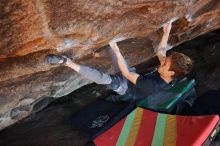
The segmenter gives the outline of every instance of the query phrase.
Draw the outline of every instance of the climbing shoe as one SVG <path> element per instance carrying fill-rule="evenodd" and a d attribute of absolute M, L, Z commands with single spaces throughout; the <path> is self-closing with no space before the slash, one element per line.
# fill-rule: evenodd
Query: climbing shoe
<path fill-rule="evenodd" d="M 45 62 L 46 64 L 55 65 L 65 65 L 67 61 L 67 57 L 58 55 L 50 54 L 51 55 L 47 55 L 45 58 Z"/>

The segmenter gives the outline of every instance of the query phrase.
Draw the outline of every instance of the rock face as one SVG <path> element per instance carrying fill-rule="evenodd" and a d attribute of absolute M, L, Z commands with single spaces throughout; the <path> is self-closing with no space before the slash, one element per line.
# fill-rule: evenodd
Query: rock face
<path fill-rule="evenodd" d="M 103 55 L 109 40 L 123 38 L 124 41 L 119 43 L 122 52 L 130 66 L 139 64 L 154 56 L 153 48 L 157 46 L 162 34 L 161 27 L 164 23 L 174 18 L 176 19 L 173 26 L 169 43 L 171 48 L 181 43 L 189 40 L 207 32 L 220 28 L 220 0 L 181 0 L 177 1 L 165 0 L 156 0 L 152 1 L 146 0 L 109 0 L 105 1 L 99 0 L 95 1 L 69 0 L 64 0 L 60 1 L 56 0 L 1 0 L 0 7 L 0 92 L 0 130 L 25 117 L 31 113 L 33 106 L 46 97 L 52 97 L 57 98 L 67 94 L 90 82 L 77 74 L 73 71 L 65 67 L 45 65 L 44 60 L 45 56 L 51 53 L 58 54 L 66 54 L 72 57 L 73 60 L 80 63 L 95 67 L 104 71 L 113 73 L 109 56 Z M 91 53 L 97 52 L 95 56 Z"/>
<path fill-rule="evenodd" d="M 106 86 L 95 84 L 89 84 L 66 96 L 58 99 L 49 105 L 42 111 L 32 115 L 22 120 L 10 127 L 0 132 L 0 146 L 41 146 L 39 145 L 48 146 L 95 146 L 90 143 L 88 145 L 88 138 L 80 132 L 77 126 L 71 120 L 78 111 L 97 99 L 104 98 L 112 93 L 108 90 L 106 90 Z M 210 115 L 214 113 L 220 115 L 220 111 L 217 107 L 216 103 L 220 103 L 220 98 L 218 98 L 220 94 L 220 68 L 219 63 L 220 59 L 220 31 L 214 31 L 198 37 L 173 48 L 174 51 L 182 52 L 190 56 L 194 61 L 194 67 L 189 77 L 192 75 L 197 82 L 196 87 L 201 99 L 196 101 L 195 105 L 199 104 L 204 114 Z M 50 100 L 54 99 L 48 97 L 35 104 L 33 111 L 37 111 L 47 104 Z M 209 146 L 219 146 L 220 142 L 220 133 L 219 133 Z M 158 61 L 154 58 L 142 64 L 145 66 L 151 67 Z M 207 90 L 213 90 L 213 89 L 218 91 L 212 92 L 211 96 L 207 96 Z M 141 69 L 142 63 L 136 67 Z"/>

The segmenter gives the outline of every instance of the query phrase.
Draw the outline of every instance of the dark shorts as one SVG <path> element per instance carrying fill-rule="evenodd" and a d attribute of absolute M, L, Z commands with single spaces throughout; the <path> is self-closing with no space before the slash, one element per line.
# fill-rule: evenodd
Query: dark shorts
<path fill-rule="evenodd" d="M 116 75 L 111 75 L 112 82 L 111 83 L 109 86 L 110 88 L 111 89 L 116 92 L 120 95 L 125 95 L 128 90 L 129 86 L 128 88 L 129 85 L 128 84 L 129 81 L 120 73 Z M 129 67 L 129 71 L 134 72 L 136 72 L 136 68 L 135 67 L 131 67 L 130 69 Z"/>
<path fill-rule="evenodd" d="M 121 75 L 111 75 L 111 77 L 112 81 L 110 85 L 109 84 L 110 89 L 116 92 L 121 95 L 124 95 L 126 92 L 128 88 L 128 80 L 120 74 Z"/>

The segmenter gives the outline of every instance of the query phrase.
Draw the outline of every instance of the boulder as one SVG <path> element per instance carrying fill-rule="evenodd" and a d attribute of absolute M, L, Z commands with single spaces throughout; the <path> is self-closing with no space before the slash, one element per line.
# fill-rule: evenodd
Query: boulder
<path fill-rule="evenodd" d="M 112 68 L 111 61 L 105 51 L 108 46 L 108 42 L 113 39 L 120 40 L 119 46 L 129 66 L 133 66 L 142 63 L 146 61 L 155 55 L 154 48 L 156 48 L 162 36 L 162 25 L 168 21 L 174 20 L 169 41 L 169 49 L 203 34 L 220 28 L 220 0 L 180 0 L 176 1 L 166 0 L 156 0 L 152 1 L 146 0 L 98 0 L 94 1 L 72 0 L 64 0 L 60 1 L 56 0 L 1 0 L 0 7 L 0 109 L 0 130 L 25 117 L 31 113 L 33 106 L 45 98 L 59 98 L 91 82 L 80 76 L 75 72 L 67 67 L 59 66 L 52 66 L 44 63 L 45 56 L 49 54 L 61 54 L 70 56 L 74 62 L 88 65 L 102 70 L 109 73 L 115 73 Z"/>

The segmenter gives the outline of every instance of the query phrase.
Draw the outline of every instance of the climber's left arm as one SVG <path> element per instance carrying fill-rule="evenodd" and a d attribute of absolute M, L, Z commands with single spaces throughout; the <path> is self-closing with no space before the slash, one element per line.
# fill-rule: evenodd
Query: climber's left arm
<path fill-rule="evenodd" d="M 163 64 L 166 58 L 166 49 L 169 36 L 172 25 L 172 24 L 173 23 L 169 22 L 165 24 L 164 23 L 163 30 L 163 36 L 156 50 L 156 54 L 161 64 Z"/>

